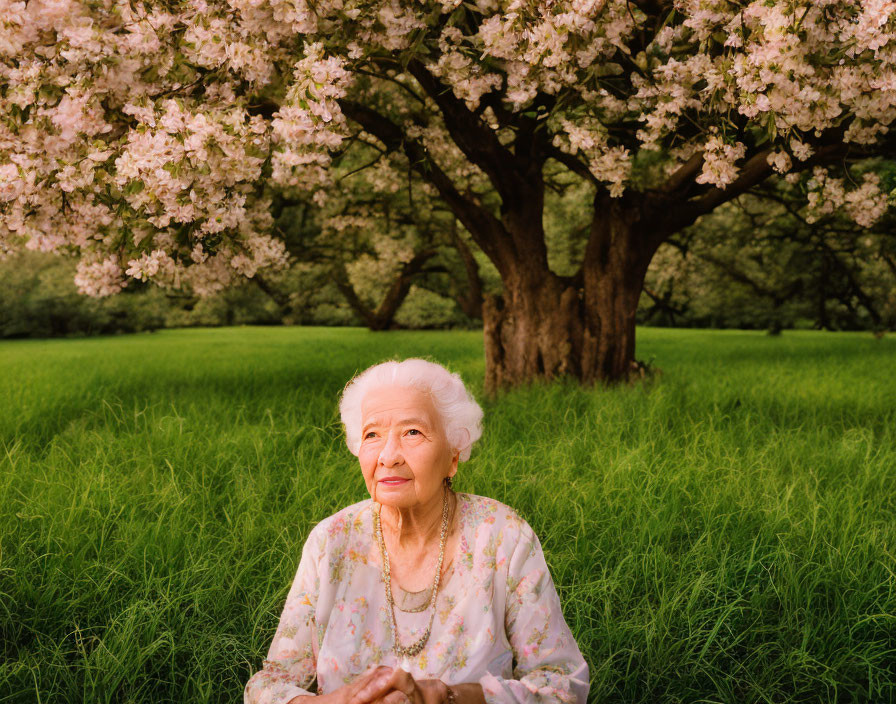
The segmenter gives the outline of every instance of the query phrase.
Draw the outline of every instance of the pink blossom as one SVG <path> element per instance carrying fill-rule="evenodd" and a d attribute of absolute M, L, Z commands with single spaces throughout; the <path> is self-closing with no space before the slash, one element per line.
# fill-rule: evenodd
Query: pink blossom
<path fill-rule="evenodd" d="M 746 151 L 746 146 L 738 141 L 730 144 L 715 136 L 711 136 L 706 142 L 704 149 L 704 161 L 700 175 L 695 179 L 697 183 L 708 183 L 723 189 L 737 178 L 738 170 L 734 163 L 743 157 Z"/>
<path fill-rule="evenodd" d="M 127 284 L 123 277 L 121 268 L 116 257 L 110 256 L 101 260 L 91 262 L 87 260 L 83 260 L 78 263 L 77 270 L 74 281 L 80 293 L 93 297 L 106 297 L 120 292 Z"/>

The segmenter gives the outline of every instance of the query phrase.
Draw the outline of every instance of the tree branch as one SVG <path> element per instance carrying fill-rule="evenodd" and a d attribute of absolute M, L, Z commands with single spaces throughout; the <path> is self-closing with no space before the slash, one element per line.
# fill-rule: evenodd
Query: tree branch
<path fill-rule="evenodd" d="M 580 161 L 573 155 L 564 152 L 558 148 L 551 146 L 548 151 L 548 156 L 567 167 L 570 170 L 599 188 L 605 188 L 604 184 L 595 177 L 584 163 Z"/>
<path fill-rule="evenodd" d="M 281 309 L 281 312 L 289 309 L 290 303 L 289 297 L 272 285 L 257 272 L 251 280 L 255 282 L 259 289 L 269 296 Z"/>
<path fill-rule="evenodd" d="M 376 329 L 375 314 L 361 301 L 354 288 L 348 279 L 344 267 L 340 265 L 335 268 L 334 282 L 345 298 L 350 307 L 359 315 L 366 326 L 371 329 Z"/>
<path fill-rule="evenodd" d="M 408 93 L 417 101 L 422 105 L 426 105 L 424 99 L 414 91 L 411 87 L 392 76 L 388 75 L 384 72 L 379 73 L 361 68 L 355 68 L 352 72 L 393 83 Z"/>
<path fill-rule="evenodd" d="M 540 164 L 544 161 L 533 154 L 528 154 L 526 159 L 519 159 L 501 143 L 494 131 L 488 126 L 446 87 L 439 83 L 418 60 L 409 62 L 408 69 L 424 90 L 434 101 L 442 113 L 445 125 L 452 139 L 461 151 L 489 177 L 503 201 L 513 203 L 526 196 L 528 183 L 523 173 L 540 172 Z"/>
<path fill-rule="evenodd" d="M 692 252 L 694 256 L 715 266 L 733 280 L 750 288 L 758 295 L 778 301 L 785 300 L 795 294 L 799 287 L 794 282 L 788 287 L 787 292 L 783 294 L 758 282 L 737 267 L 732 263 L 708 253 Z"/>
<path fill-rule="evenodd" d="M 896 262 L 890 255 L 885 252 L 881 252 L 881 255 L 884 261 L 895 277 L 896 275 Z"/>
<path fill-rule="evenodd" d="M 851 269 L 846 265 L 832 248 L 823 240 L 819 240 L 818 245 L 827 251 L 831 259 L 846 278 L 850 288 L 861 304 L 867 310 L 875 324 L 879 325 L 881 321 L 881 317 L 876 308 L 872 297 L 867 294 L 861 286 Z"/>
<path fill-rule="evenodd" d="M 509 236 L 501 221 L 479 203 L 461 193 L 424 147 L 417 140 L 408 139 L 400 127 L 371 108 L 358 102 L 343 99 L 340 103 L 343 113 L 379 139 L 392 151 L 402 150 L 407 156 L 413 169 L 435 187 L 445 202 L 471 234 L 479 246 L 490 258 L 500 270 L 504 270 L 515 256 Z"/>
<path fill-rule="evenodd" d="M 373 310 L 366 306 L 361 300 L 350 281 L 343 266 L 338 266 L 334 274 L 335 283 L 352 309 L 361 317 L 367 327 L 372 330 L 384 330 L 392 327 L 395 315 L 407 296 L 415 276 L 423 270 L 427 261 L 436 255 L 436 250 L 429 249 L 417 253 L 407 262 L 403 263 L 388 289 L 383 299 L 377 309 Z"/>
<path fill-rule="evenodd" d="M 669 194 L 673 194 L 677 192 L 686 185 L 691 183 L 701 168 L 703 163 L 703 151 L 698 151 L 693 155 L 669 177 L 665 183 L 660 187 L 659 191 Z"/>
<path fill-rule="evenodd" d="M 737 179 L 725 188 L 713 187 L 705 194 L 694 200 L 687 203 L 684 210 L 690 220 L 689 224 L 698 217 L 713 210 L 720 205 L 735 198 L 766 179 L 772 172 L 772 167 L 768 164 L 767 157 L 772 151 L 769 147 L 754 154 L 743 166 Z"/>

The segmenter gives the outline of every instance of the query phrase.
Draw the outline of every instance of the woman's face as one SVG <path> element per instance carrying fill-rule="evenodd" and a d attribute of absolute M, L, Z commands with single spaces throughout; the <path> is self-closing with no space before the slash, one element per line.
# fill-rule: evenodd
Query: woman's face
<path fill-rule="evenodd" d="M 373 499 L 381 504 L 397 508 L 410 508 L 428 504 L 439 494 L 444 477 L 455 475 L 459 454 L 450 448 L 438 414 L 428 394 L 415 388 L 401 387 L 384 387 L 370 392 L 362 402 L 362 419 L 361 442 L 358 456 L 365 482 Z"/>

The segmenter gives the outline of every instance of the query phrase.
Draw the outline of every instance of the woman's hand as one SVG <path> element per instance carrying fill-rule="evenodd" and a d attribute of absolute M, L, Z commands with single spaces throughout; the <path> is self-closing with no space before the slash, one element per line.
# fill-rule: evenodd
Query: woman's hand
<path fill-rule="evenodd" d="M 387 670 L 391 673 L 392 668 L 382 666 L 378 667 L 372 667 L 362 674 L 356 680 L 337 689 L 332 692 L 314 697 L 315 704 L 348 704 L 357 701 L 356 697 L 358 693 L 383 671 Z M 289 701 L 288 704 L 305 704 L 303 695 Z"/>
<path fill-rule="evenodd" d="M 349 704 L 442 704 L 447 696 L 447 686 L 440 679 L 427 679 L 415 680 L 411 674 L 402 669 L 381 666 L 357 689 Z"/>

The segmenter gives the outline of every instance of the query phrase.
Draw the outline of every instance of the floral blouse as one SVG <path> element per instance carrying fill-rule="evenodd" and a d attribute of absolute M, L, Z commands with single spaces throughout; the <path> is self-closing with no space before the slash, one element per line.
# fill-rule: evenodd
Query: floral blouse
<path fill-rule="evenodd" d="M 496 500 L 458 492 L 459 549 L 440 584 L 431 634 L 421 653 L 403 663 L 416 679 L 440 679 L 448 684 L 479 682 L 488 704 L 566 702 L 584 704 L 589 688 L 588 667 L 561 612 L 561 605 L 536 534 L 514 510 Z M 284 704 L 297 695 L 313 694 L 312 685 L 316 678 L 318 693 L 329 693 L 359 677 L 371 665 L 401 666 L 392 649 L 389 609 L 385 599 L 379 551 L 373 533 L 373 501 L 368 498 L 321 521 L 310 533 L 263 669 L 248 679 L 244 694 L 244 704 Z M 398 607 L 409 594 L 397 590 L 395 614 L 401 644 L 410 644 L 422 636 L 432 611 L 402 611 Z"/>

